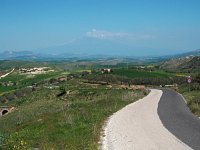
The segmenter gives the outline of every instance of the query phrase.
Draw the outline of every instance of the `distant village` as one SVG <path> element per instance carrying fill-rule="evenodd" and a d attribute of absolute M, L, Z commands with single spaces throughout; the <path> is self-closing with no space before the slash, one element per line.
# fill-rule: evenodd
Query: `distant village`
<path fill-rule="evenodd" d="M 19 71 L 21 74 L 41 74 L 49 72 L 53 72 L 54 70 L 49 67 L 41 67 L 35 68 L 37 67 L 33 68 L 20 68 Z"/>
<path fill-rule="evenodd" d="M 109 73 L 114 71 L 110 68 L 102 68 L 101 71 L 103 73 Z"/>

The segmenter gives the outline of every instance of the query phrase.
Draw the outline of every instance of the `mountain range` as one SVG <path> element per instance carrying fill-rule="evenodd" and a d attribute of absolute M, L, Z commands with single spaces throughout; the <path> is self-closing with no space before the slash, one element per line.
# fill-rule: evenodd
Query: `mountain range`
<path fill-rule="evenodd" d="M 172 55 L 150 56 L 152 55 L 146 56 L 140 56 L 128 55 L 130 56 L 117 55 L 109 53 L 108 55 L 102 55 L 104 54 L 99 55 L 91 52 L 91 54 L 89 54 L 85 53 L 85 54 L 73 52 L 73 51 L 66 53 L 51 54 L 51 51 L 47 50 L 42 51 L 44 52 L 38 53 L 40 52 L 26 51 L 5 51 L 1 53 L 0 54 L 0 58 L 1 60 L 10 59 L 14 59 L 21 60 L 19 59 L 26 60 L 33 60 L 52 59 L 64 59 L 83 58 L 107 58 L 111 57 L 132 58 L 136 58 L 140 59 L 142 58 L 146 59 L 153 58 L 158 58 L 167 59 L 184 57 L 189 56 L 200 56 L 200 49 L 192 51 L 189 51 L 189 52 Z M 61 48 L 64 50 L 64 47 Z M 53 51 L 53 48 L 52 49 Z"/>
<path fill-rule="evenodd" d="M 62 55 L 69 55 L 67 54 L 73 55 L 71 54 L 78 56 L 98 55 L 115 56 L 121 56 L 125 57 L 130 56 L 149 56 L 154 54 L 158 56 L 158 55 L 162 55 L 164 51 L 166 52 L 167 50 L 162 50 L 154 48 L 137 46 L 123 41 L 118 39 L 117 40 L 111 39 L 103 39 L 87 37 L 84 37 L 76 39 L 62 45 L 54 46 L 42 49 L 35 50 L 36 52 L 40 52 L 40 53 L 57 55 L 61 54 Z"/>
<path fill-rule="evenodd" d="M 112 39 L 99 38 L 99 36 L 94 38 L 95 37 L 89 37 L 85 36 L 83 37 L 79 38 L 71 41 L 62 45 L 59 45 L 46 48 L 37 49 L 30 51 L 5 51 L 1 53 L 0 54 L 0 58 L 1 60 L 5 59 L 30 60 L 41 60 L 64 59 L 78 59 L 101 58 L 119 57 L 124 58 L 141 58 L 145 59 L 158 58 L 166 59 L 182 57 L 192 55 L 196 56 L 200 55 L 200 48 L 199 50 L 191 51 L 186 53 L 182 53 L 179 50 L 180 54 L 174 54 L 174 50 L 173 52 L 162 49 L 163 50 L 153 48 L 143 47 L 139 47 L 125 43 L 119 39 L 116 40 Z"/>

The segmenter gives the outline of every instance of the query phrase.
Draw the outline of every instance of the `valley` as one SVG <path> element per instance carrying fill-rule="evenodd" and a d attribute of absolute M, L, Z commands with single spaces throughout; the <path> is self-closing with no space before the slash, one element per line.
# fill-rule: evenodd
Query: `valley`
<path fill-rule="evenodd" d="M 163 0 L 73 0 L 0 0 L 0 150 L 200 150 L 200 36 L 200 1 L 177 0 L 173 1 Z"/>
<path fill-rule="evenodd" d="M 62 61 L 19 61 L 15 62 L 15 60 L 1 61 L 0 66 L 3 73 L 9 72 L 6 77 L 0 79 L 0 108 L 9 107 L 14 109 L 2 114 L 0 118 L 0 144 L 2 149 L 22 149 L 35 148 L 46 149 L 50 148 L 59 149 L 83 149 L 87 147 L 89 149 L 98 149 L 101 132 L 104 122 L 108 117 L 128 104 L 136 101 L 149 94 L 149 88 L 170 88 L 183 94 L 192 113 L 200 117 L 199 89 L 200 91 L 199 75 L 199 69 L 189 67 L 186 70 L 178 67 L 172 70 L 165 65 L 171 63 L 170 61 L 177 62 L 173 57 L 172 60 L 166 61 L 152 62 L 135 64 L 134 60 L 129 59 L 129 62 L 120 59 L 92 60 L 80 60 L 72 62 L 68 60 Z M 188 85 L 185 78 L 189 75 L 192 75 L 191 91 L 188 91 Z M 194 58 L 193 63 L 199 63 L 199 59 Z M 180 66 L 186 62 L 178 63 Z M 38 71 L 41 73 L 34 73 Z M 102 69 L 106 70 L 102 72 Z"/>

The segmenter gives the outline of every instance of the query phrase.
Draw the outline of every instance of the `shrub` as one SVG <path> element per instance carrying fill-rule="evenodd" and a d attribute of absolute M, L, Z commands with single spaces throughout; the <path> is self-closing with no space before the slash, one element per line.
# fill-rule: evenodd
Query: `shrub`
<path fill-rule="evenodd" d="M 58 96 L 56 97 L 64 96 L 62 95 L 66 94 L 66 90 L 64 86 L 60 86 L 59 89 L 60 93 L 56 95 Z"/>

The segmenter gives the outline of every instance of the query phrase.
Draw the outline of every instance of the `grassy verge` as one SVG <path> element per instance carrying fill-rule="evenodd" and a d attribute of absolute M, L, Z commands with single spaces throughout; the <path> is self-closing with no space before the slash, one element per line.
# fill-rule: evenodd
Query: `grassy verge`
<path fill-rule="evenodd" d="M 187 85 L 181 85 L 183 86 L 179 87 L 178 92 L 182 94 L 186 100 L 187 102 L 188 107 L 190 108 L 191 112 L 200 117 L 200 90 L 193 90 L 189 92 L 188 87 Z"/>
<path fill-rule="evenodd" d="M 96 86 L 83 84 L 77 80 L 73 80 L 62 84 L 62 88 L 66 89 L 66 94 L 58 98 L 59 89 L 44 89 L 31 93 L 24 98 L 9 102 L 9 105 L 13 105 L 16 107 L 15 111 L 0 118 L 0 131 L 1 149 L 30 149 L 34 148 L 45 149 L 68 149 L 72 150 L 83 149 L 98 149 L 98 143 L 103 122 L 109 116 L 126 105 L 139 99 L 146 95 L 148 93 L 143 90 L 138 90 L 134 91 L 117 89 L 107 89 L 106 86 L 100 85 Z"/>

